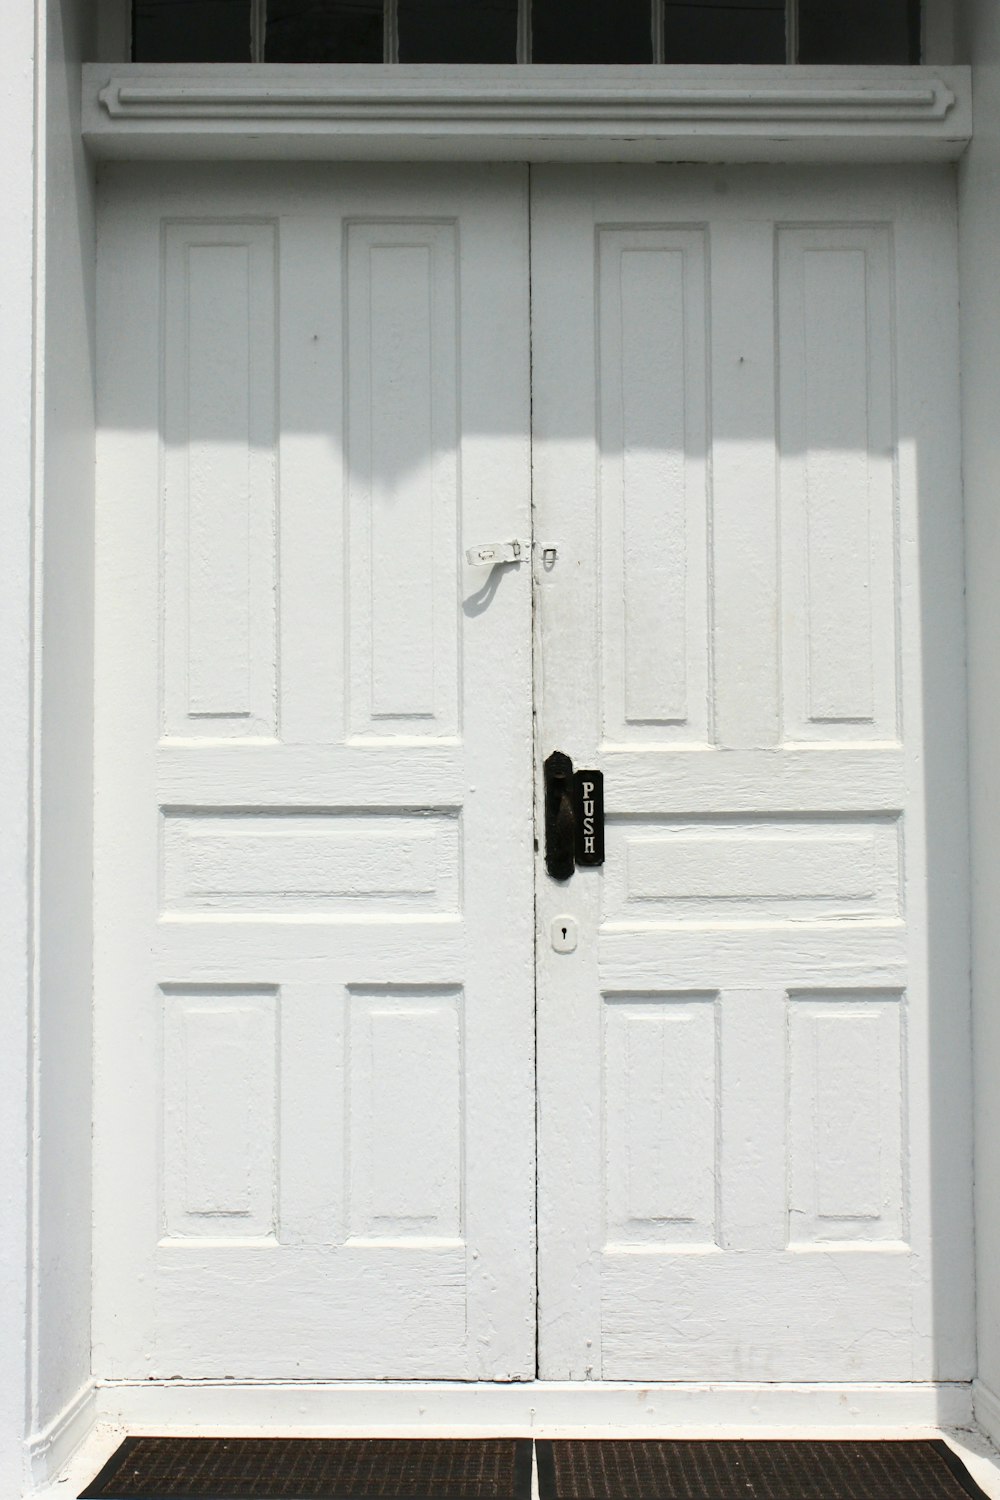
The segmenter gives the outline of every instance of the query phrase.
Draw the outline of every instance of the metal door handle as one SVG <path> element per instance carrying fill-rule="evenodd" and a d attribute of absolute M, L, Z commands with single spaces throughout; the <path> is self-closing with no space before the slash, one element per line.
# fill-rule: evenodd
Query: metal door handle
<path fill-rule="evenodd" d="M 553 751 L 544 763 L 545 819 L 545 858 L 547 871 L 552 878 L 562 881 L 571 878 L 575 868 L 575 806 L 572 760 L 562 752 Z"/>

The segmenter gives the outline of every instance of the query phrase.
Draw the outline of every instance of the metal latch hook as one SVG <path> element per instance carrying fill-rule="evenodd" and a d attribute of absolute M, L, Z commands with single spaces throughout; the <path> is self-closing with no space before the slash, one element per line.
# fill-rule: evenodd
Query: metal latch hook
<path fill-rule="evenodd" d="M 524 560 L 527 550 L 526 545 L 517 540 L 504 543 L 484 544 L 467 549 L 465 556 L 468 564 L 475 567 L 493 567 L 501 564 L 518 563 Z"/>

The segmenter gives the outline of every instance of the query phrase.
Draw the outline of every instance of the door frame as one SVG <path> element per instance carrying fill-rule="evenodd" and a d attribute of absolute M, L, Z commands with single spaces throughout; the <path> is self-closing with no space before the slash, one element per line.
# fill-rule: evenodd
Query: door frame
<path fill-rule="evenodd" d="M 22 311 L 12 369 L 19 394 L 10 411 L 12 495 L 36 494 L 35 509 L 13 535 L 8 603 L 19 623 L 8 639 L 12 738 L 24 731 L 26 750 L 13 759 L 15 781 L 31 780 L 35 811 L 11 822 L 10 903 L 12 993 L 29 1007 L 24 1047 L 12 1046 L 3 1069 L 15 1114 L 27 1089 L 36 1129 L 50 1095 L 59 1095 L 46 1150 L 20 1124 L 11 1139 L 26 1142 L 28 1151 L 12 1150 L 10 1263 L 17 1304 L 29 1333 L 12 1317 L 13 1332 L 9 1390 L 31 1391 L 24 1418 L 10 1424 L 15 1444 L 25 1443 L 26 1486 L 33 1493 L 52 1478 L 98 1421 L 170 1421 L 197 1426 L 207 1399 L 219 1421 L 237 1422 L 253 1411 L 299 1431 L 305 1412 L 280 1389 L 224 1392 L 115 1391 L 91 1375 L 85 1327 L 90 1209 L 82 1183 L 89 1120 L 87 1028 L 72 1019 L 86 996 L 89 894 L 85 854 L 90 760 L 79 748 L 89 733 L 90 607 L 88 556 L 93 515 L 90 308 L 93 255 L 92 183 L 100 158 L 267 156 L 526 159 L 555 151 L 584 160 L 617 159 L 652 151 L 661 159 L 739 160 L 747 150 L 745 121 L 739 108 L 706 139 L 689 111 L 659 125 L 641 147 L 608 133 L 607 113 L 592 98 L 591 123 L 576 138 L 569 119 L 555 148 L 543 122 L 500 121 L 484 134 L 481 123 L 426 109 L 415 132 L 412 119 L 388 121 L 374 100 L 367 126 L 355 111 L 330 138 L 322 122 L 302 128 L 263 109 L 220 124 L 204 106 L 180 119 L 110 120 L 97 94 L 111 76 L 131 76 L 126 64 L 87 64 L 83 76 L 83 141 L 75 102 L 87 40 L 63 27 L 49 41 L 49 116 L 33 102 L 30 73 L 35 58 L 38 90 L 44 88 L 46 59 L 38 63 L 30 14 L 11 41 L 10 63 L 18 82 L 9 110 L 12 140 L 38 131 L 34 218 L 28 168 L 16 178 L 24 211 L 5 260 Z M 963 1387 L 738 1392 L 674 1391 L 656 1393 L 643 1408 L 660 1428 L 695 1420 L 762 1429 L 787 1419 L 800 1433 L 807 1422 L 828 1420 L 835 1431 L 968 1423 L 973 1393 Z M 972 141 L 971 69 L 922 68 L 917 78 L 944 77 L 959 103 L 946 128 L 923 120 L 892 127 L 862 114 L 849 132 L 839 121 L 763 123 L 752 149 L 757 160 L 958 160 Z M 985 251 L 993 210 L 986 144 L 962 196 L 969 326 L 963 353 L 986 393 L 994 372 Z M 306 1398 L 309 1414 L 322 1421 L 343 1411 L 371 1424 L 382 1402 L 387 1423 L 417 1421 L 413 1390 L 360 1392 L 347 1387 Z M 633 1413 L 638 1391 L 543 1391 L 530 1387 L 523 1411 L 565 1420 L 573 1410 L 613 1424 Z M 425 1425 L 479 1424 L 479 1393 L 465 1387 L 420 1392 Z M 967 405 L 966 453 L 981 463 L 993 428 Z M 987 756 L 988 670 L 979 683 L 979 758 Z M 836 69 L 825 80 L 871 86 L 884 71 Z M 982 641 L 992 603 L 981 585 L 969 603 Z M 20 1491 L 22 1461 L 14 1446 L 4 1449 L 2 1471 Z M 65 861 L 66 799 L 80 842 L 81 858 Z M 41 372 L 47 323 L 58 342 L 59 361 Z M 978 470 L 972 497 L 985 517 L 992 489 Z M 1000 1419 L 979 1387 L 980 1419 L 1000 1432 Z M 26 251 L 34 226 L 46 233 L 35 262 Z M 988 996 L 989 952 L 983 951 L 976 970 Z M 32 389 L 39 416 L 35 427 L 24 415 Z M 987 562 L 992 553 L 982 517 L 977 531 Z M 798 74 L 775 87 L 818 87 Z M 725 83 L 753 83 L 753 75 L 722 72 Z M 59 1209 L 46 1228 L 45 1207 L 51 1200 Z M 989 123 L 991 103 L 982 95 L 981 119 Z M 45 875 L 47 839 L 57 851 Z M 182 84 L 188 70 L 173 69 L 172 80 Z M 59 1039 L 46 1040 L 44 1025 L 56 1028 Z"/>
<path fill-rule="evenodd" d="M 907 1396 L 907 1411 L 922 1412 L 921 1421 L 933 1421 L 933 1414 L 937 1409 L 937 1401 L 946 1394 L 952 1394 L 961 1405 L 961 1394 L 964 1390 L 960 1383 L 927 1383 L 927 1385 L 907 1386 L 907 1391 L 899 1393 Z M 743 1392 L 756 1391 L 758 1395 L 766 1394 L 768 1404 L 777 1403 L 770 1421 L 781 1421 L 781 1416 L 777 1414 L 791 1409 L 786 1403 L 793 1403 L 793 1395 L 797 1391 L 801 1391 L 801 1386 L 771 1386 L 767 1388 L 739 1383 L 734 1383 L 726 1388 L 735 1398 Z M 370 1396 L 377 1407 L 384 1399 L 389 1410 L 393 1401 L 393 1386 L 336 1385 L 332 1382 L 330 1386 L 316 1386 L 315 1393 L 318 1406 L 324 1405 L 324 1395 L 332 1395 L 336 1392 L 357 1391 L 366 1393 L 366 1401 Z M 573 1385 L 563 1386 L 559 1383 L 541 1382 L 533 1382 L 530 1387 L 538 1396 L 557 1401 L 560 1408 L 570 1400 L 570 1407 L 574 1405 L 570 1399 L 577 1388 Z M 642 1389 L 654 1389 L 668 1407 L 667 1398 L 672 1397 L 682 1398 L 682 1401 L 694 1401 L 699 1394 L 700 1388 L 692 1383 L 681 1385 L 672 1384 Z M 589 1393 L 597 1389 L 606 1392 L 611 1412 L 613 1400 L 620 1389 L 614 1383 L 604 1382 L 596 1382 L 588 1386 Z M 873 1401 L 882 1401 L 888 1391 L 894 1391 L 894 1386 L 879 1385 L 869 1389 Z M 651 1409 L 651 1421 L 663 1422 L 666 1408 L 657 1403 Z M 408 1383 L 401 1383 L 395 1393 L 405 1407 L 406 1392 L 411 1392 L 414 1387 Z M 447 1383 L 432 1383 L 431 1390 L 444 1392 L 447 1387 Z M 134 1392 L 140 1408 L 144 1403 L 146 1395 L 150 1390 L 147 1385 L 144 1396 Z M 860 1394 L 868 1389 L 863 1386 L 852 1386 L 852 1394 Z M 490 1409 L 493 1405 L 492 1401 L 484 1401 L 483 1410 Z M 622 1395 L 635 1389 L 625 1385 L 621 1390 Z M 178 1388 L 183 1389 L 184 1382 L 177 1382 Z M 463 1405 L 456 1392 L 457 1405 Z M 123 1386 L 118 1386 L 118 1395 L 123 1391 Z M 228 1406 L 228 1401 L 223 1401 L 223 1410 Z M 483 1390 L 489 1393 L 490 1389 L 487 1385 Z M 498 1416 L 501 1411 L 505 1407 L 498 1407 Z M 658 1416 L 652 1416 L 654 1409 Z M 384 1392 L 383 1398 L 378 1392 Z M 125 1421 L 133 1421 L 127 1417 Z M 153 1417 L 149 1421 L 157 1421 Z M 910 1422 L 917 1418 L 909 1418 Z M 173 1404 L 170 1399 L 167 1404 Z"/>

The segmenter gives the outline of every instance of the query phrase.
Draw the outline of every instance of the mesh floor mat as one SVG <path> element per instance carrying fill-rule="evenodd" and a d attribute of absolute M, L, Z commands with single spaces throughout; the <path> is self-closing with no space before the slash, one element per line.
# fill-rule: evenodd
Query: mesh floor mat
<path fill-rule="evenodd" d="M 640 1440 L 568 1440 L 536 1443 L 540 1500 L 955 1500 L 987 1500 L 957 1456 L 941 1441 L 832 1441 L 718 1440 L 688 1441 L 644 1439 Z"/>
<path fill-rule="evenodd" d="M 531 1441 L 526 1439 L 349 1439 L 171 1438 L 141 1437 L 125 1441 L 80 1499 L 126 1500 L 135 1496 L 150 1500 L 531 1500 Z"/>

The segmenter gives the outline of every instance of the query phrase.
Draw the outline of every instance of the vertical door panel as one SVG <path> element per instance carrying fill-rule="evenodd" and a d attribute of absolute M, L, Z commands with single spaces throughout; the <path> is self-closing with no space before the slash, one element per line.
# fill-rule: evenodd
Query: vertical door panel
<path fill-rule="evenodd" d="M 350 475 L 348 548 L 351 561 L 349 639 L 352 737 L 405 734 L 439 738 L 457 734 L 459 702 L 458 615 L 449 605 L 453 594 L 459 471 L 458 418 L 457 224 L 394 224 L 351 222 L 346 231 L 347 362 L 346 464 Z"/>
<path fill-rule="evenodd" d="M 195 991 L 165 989 L 162 998 L 164 1037 L 163 1076 L 163 1156 L 164 1238 L 176 1240 L 229 1237 L 244 1239 L 272 1238 L 275 1230 L 276 1187 L 277 1083 L 276 993 L 251 994 L 224 988 Z"/>
<path fill-rule="evenodd" d="M 706 629 L 708 571 L 707 504 L 707 356 L 706 335 L 707 245 L 702 230 L 600 229 L 597 256 L 599 324 L 597 376 L 600 396 L 602 684 L 605 738 L 611 742 L 707 742 L 710 662 Z"/>
<path fill-rule="evenodd" d="M 251 221 L 219 223 L 165 222 L 162 243 L 162 334 L 163 636 L 164 730 L 167 735 L 273 737 L 276 732 L 276 473 L 274 461 L 278 350 L 275 299 L 277 260 L 276 225 Z"/>
<path fill-rule="evenodd" d="M 717 1239 L 716 1184 L 717 1180 L 718 1056 L 717 1009 L 714 995 L 604 994 L 604 1206 L 608 1242 L 623 1246 L 714 1245 Z"/>
<path fill-rule="evenodd" d="M 897 733 L 897 578 L 894 450 L 892 244 L 891 224 L 802 229 L 788 226 L 778 230 L 776 253 L 780 336 L 779 414 L 782 516 L 782 648 L 785 737 L 790 740 L 893 740 Z"/>
<path fill-rule="evenodd" d="M 530 576 L 524 567 L 487 579 L 462 561 L 468 545 L 529 534 L 528 211 L 524 170 L 190 169 L 107 173 L 102 226 L 98 725 L 96 1355 L 101 1373 L 117 1377 L 510 1379 L 534 1372 L 534 1247 Z"/>
<path fill-rule="evenodd" d="M 605 771 L 608 862 L 561 885 L 539 872 L 539 1362 L 544 1377 L 637 1380 L 853 1380 L 966 1378 L 971 1366 L 970 1149 L 965 1112 L 968 1034 L 961 888 L 940 885 L 962 839 L 961 729 L 947 711 L 961 677 L 954 249 L 949 183 L 935 173 L 548 168 L 533 171 L 534 469 L 538 545 L 559 547 L 556 564 L 537 570 L 538 748 Z M 555 916 L 578 921 L 576 951 L 554 952 L 549 932 Z"/>

